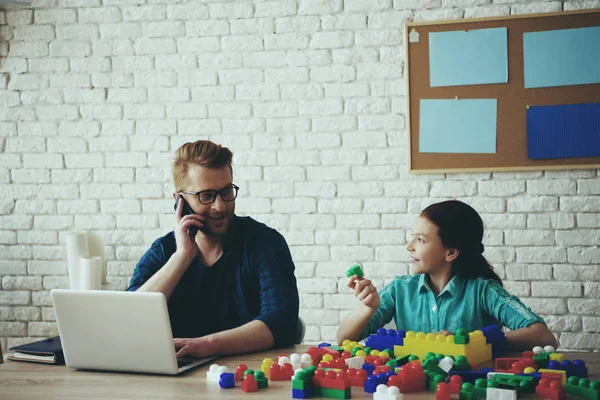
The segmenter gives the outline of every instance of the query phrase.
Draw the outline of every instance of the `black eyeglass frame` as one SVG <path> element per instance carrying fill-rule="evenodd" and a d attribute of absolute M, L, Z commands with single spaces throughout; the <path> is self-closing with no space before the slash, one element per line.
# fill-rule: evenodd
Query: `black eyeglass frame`
<path fill-rule="evenodd" d="M 178 191 L 178 193 L 193 195 L 197 197 L 199 202 L 204 205 L 208 205 L 214 203 L 216 200 L 218 194 L 224 202 L 229 202 L 234 201 L 237 197 L 240 188 L 236 184 L 232 184 L 220 190 L 207 190 L 196 192 L 182 191 Z M 234 189 L 234 194 L 233 198 L 228 200 L 223 197 L 223 192 L 230 189 Z M 200 199 L 201 194 L 207 194 L 212 192 L 212 201 L 208 202 L 204 202 Z"/>

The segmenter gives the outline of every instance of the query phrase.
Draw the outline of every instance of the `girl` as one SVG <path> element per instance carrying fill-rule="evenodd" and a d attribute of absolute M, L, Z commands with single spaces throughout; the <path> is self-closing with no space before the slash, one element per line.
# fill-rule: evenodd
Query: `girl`
<path fill-rule="evenodd" d="M 337 334 L 339 344 L 345 339 L 356 340 L 363 339 L 394 319 L 398 329 L 449 334 L 462 327 L 469 332 L 497 323 L 512 329 L 505 333 L 510 350 L 529 350 L 538 345 L 557 347 L 557 341 L 545 324 L 544 320 L 524 305 L 518 297 L 510 295 L 502 286 L 502 281 L 483 256 L 484 248 L 482 241 L 484 229 L 482 219 L 472 207 L 459 201 L 452 200 L 430 205 L 422 212 L 413 225 L 413 236 L 407 247 L 415 275 L 397 277 L 379 293 L 370 280 L 353 276 L 349 278 L 348 285 L 362 304 L 342 321 Z"/>

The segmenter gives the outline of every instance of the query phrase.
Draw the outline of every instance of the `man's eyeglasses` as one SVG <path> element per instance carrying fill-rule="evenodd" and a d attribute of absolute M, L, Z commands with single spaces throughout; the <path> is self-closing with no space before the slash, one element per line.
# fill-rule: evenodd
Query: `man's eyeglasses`
<path fill-rule="evenodd" d="M 233 184 L 220 190 L 206 190 L 198 192 L 178 191 L 181 193 L 193 195 L 197 196 L 200 203 L 205 205 L 212 204 L 216 199 L 219 194 L 224 202 L 228 202 L 232 201 L 236 199 L 238 193 L 239 187 Z"/>

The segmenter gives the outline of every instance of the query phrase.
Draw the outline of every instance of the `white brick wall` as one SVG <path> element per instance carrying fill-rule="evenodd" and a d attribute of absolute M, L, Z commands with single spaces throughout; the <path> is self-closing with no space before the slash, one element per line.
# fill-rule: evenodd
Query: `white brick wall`
<path fill-rule="evenodd" d="M 59 0 L 21 9 L 0 10 L 0 218 L 0 341 L 4 347 L 57 333 L 48 290 L 67 286 L 64 241 L 65 230 L 94 229 L 105 237 L 109 287 L 124 290 L 139 257 L 156 237 L 172 228 L 170 161 L 174 150 L 185 141 L 208 138 L 233 148 L 235 180 L 242 189 L 237 212 L 248 214 L 280 230 L 288 240 L 295 260 L 301 299 L 301 314 L 307 323 L 306 341 L 333 340 L 339 320 L 356 301 L 343 285 L 346 268 L 359 261 L 378 285 L 409 271 L 404 247 L 414 216 L 429 203 L 456 197 L 478 208 L 486 224 L 486 255 L 506 281 L 506 286 L 545 318 L 564 348 L 596 349 L 600 346 L 600 234 L 600 178 L 597 170 L 464 174 L 408 175 L 407 170 L 403 26 L 406 19 L 423 20 L 480 17 L 599 7 L 595 1 L 479 0 L 289 0 L 192 3 L 136 0 Z"/>

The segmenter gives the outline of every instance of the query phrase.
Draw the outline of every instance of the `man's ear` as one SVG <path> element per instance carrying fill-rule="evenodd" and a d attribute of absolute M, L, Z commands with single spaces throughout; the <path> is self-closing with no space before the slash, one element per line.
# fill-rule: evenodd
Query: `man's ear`
<path fill-rule="evenodd" d="M 453 248 L 449 248 L 451 249 L 447 249 L 446 258 L 445 256 L 446 262 L 452 262 L 459 256 L 460 252 L 460 250 Z"/>

